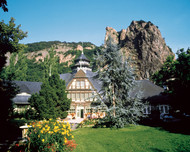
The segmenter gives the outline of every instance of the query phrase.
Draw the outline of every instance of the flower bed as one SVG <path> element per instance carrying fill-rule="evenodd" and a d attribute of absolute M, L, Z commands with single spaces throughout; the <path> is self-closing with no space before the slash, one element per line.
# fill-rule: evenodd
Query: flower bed
<path fill-rule="evenodd" d="M 34 122 L 30 124 L 33 127 L 29 128 L 27 135 L 28 140 L 26 146 L 26 150 L 33 151 L 42 151 L 46 152 L 59 151 L 59 152 L 66 151 L 72 151 L 75 147 L 76 149 L 76 144 L 74 140 L 74 137 L 71 132 L 70 124 L 68 123 L 65 124 L 65 123 L 55 120 L 48 120 L 50 121 L 43 120 L 45 121 Z"/>

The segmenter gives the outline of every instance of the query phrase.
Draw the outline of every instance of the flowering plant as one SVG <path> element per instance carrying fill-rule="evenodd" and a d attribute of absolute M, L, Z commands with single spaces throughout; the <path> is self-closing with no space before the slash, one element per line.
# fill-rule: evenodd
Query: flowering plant
<path fill-rule="evenodd" d="M 51 120 L 47 121 L 46 120 L 37 122 L 37 121 L 30 124 L 31 127 L 29 129 L 27 135 L 28 140 L 27 143 L 27 150 L 30 151 L 40 151 L 50 152 L 60 151 L 58 152 L 67 151 L 72 151 L 76 146 L 75 141 L 72 139 L 74 138 L 71 132 L 70 124 L 68 123 L 66 123 L 66 124 L 57 120 Z"/>

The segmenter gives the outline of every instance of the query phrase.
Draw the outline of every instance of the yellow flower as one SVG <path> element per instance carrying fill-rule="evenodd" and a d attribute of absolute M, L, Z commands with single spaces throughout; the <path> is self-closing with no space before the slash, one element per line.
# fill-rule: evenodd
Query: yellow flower
<path fill-rule="evenodd" d="M 40 135 L 38 135 L 38 138 L 40 138 Z"/>
<path fill-rule="evenodd" d="M 74 138 L 73 134 L 71 137 L 72 138 Z"/>
<path fill-rule="evenodd" d="M 42 142 L 46 141 L 44 140 L 46 139 L 42 139 Z"/>
<path fill-rule="evenodd" d="M 67 143 L 67 138 L 65 138 L 64 142 Z"/>

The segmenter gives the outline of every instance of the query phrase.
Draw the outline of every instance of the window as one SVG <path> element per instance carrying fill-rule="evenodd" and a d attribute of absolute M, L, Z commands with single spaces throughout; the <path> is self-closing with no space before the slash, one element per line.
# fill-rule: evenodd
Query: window
<path fill-rule="evenodd" d="M 69 111 L 67 112 L 70 113 L 68 114 L 75 113 L 75 107 L 71 107 Z"/>
<path fill-rule="evenodd" d="M 85 97 L 84 93 L 79 94 L 81 95 L 81 101 L 84 101 L 84 95 Z"/>
<path fill-rule="evenodd" d="M 68 93 L 67 96 L 68 99 L 72 98 L 71 97 L 70 93 Z"/>
<path fill-rule="evenodd" d="M 79 101 L 80 101 L 80 94 L 78 92 L 76 95 L 76 100 Z"/>
<path fill-rule="evenodd" d="M 89 83 L 90 82 L 86 81 L 86 89 L 90 88 L 89 87 Z"/>
<path fill-rule="evenodd" d="M 83 81 L 81 81 L 81 89 L 84 89 L 85 84 L 84 86 L 85 82 Z"/>
<path fill-rule="evenodd" d="M 72 100 L 75 101 L 75 94 L 72 94 Z"/>
<path fill-rule="evenodd" d="M 159 109 L 161 114 L 164 113 L 165 114 L 169 114 L 169 106 L 167 105 L 159 105 Z"/>
<path fill-rule="evenodd" d="M 89 100 L 88 97 L 89 97 L 87 92 L 86 94 L 85 92 L 85 100 Z"/>
<path fill-rule="evenodd" d="M 86 108 L 86 113 L 91 113 L 91 108 L 89 107 Z"/>
<path fill-rule="evenodd" d="M 72 83 L 72 88 L 75 89 L 75 85 L 76 85 L 74 80 Z"/>
<path fill-rule="evenodd" d="M 143 113 L 146 114 L 151 114 L 151 106 L 146 106 Z"/>
<path fill-rule="evenodd" d="M 80 87 L 80 81 L 77 81 L 77 89 L 81 88 Z"/>

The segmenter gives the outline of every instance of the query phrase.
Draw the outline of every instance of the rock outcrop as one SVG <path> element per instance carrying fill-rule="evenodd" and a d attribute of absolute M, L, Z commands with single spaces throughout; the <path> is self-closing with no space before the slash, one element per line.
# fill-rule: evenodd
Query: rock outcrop
<path fill-rule="evenodd" d="M 119 45 L 122 51 L 126 56 L 127 58 L 131 58 L 133 62 L 132 61 L 132 65 L 135 69 L 137 75 L 137 79 L 149 79 L 151 74 L 152 74 L 159 70 L 168 56 L 170 55 L 174 55 L 174 54 L 171 50 L 166 44 L 164 38 L 162 38 L 160 31 L 157 26 L 153 25 L 151 22 L 139 21 L 132 21 L 132 22 L 129 27 L 118 32 L 114 29 L 110 27 L 106 27 L 105 46 L 109 36 L 111 36 L 115 44 Z"/>

